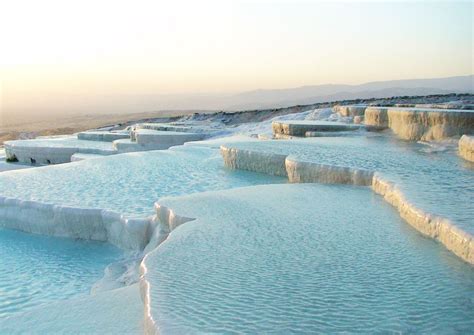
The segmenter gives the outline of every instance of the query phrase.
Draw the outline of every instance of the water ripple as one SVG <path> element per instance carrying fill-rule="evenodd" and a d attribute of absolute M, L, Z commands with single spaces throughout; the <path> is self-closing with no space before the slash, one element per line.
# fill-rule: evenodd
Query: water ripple
<path fill-rule="evenodd" d="M 110 245 L 104 243 L 84 241 L 75 241 L 71 239 L 56 238 L 34 235 L 0 228 L 0 319 L 18 312 L 27 310 L 35 306 L 57 300 L 65 299 L 82 294 L 88 294 L 93 284 L 103 276 L 105 267 L 109 264 L 122 257 L 122 252 Z"/>

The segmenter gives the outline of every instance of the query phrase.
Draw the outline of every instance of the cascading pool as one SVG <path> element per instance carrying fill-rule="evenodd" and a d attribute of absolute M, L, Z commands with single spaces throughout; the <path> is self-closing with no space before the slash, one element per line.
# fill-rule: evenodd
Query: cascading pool
<path fill-rule="evenodd" d="M 154 202 L 163 196 L 178 195 L 205 191 L 232 188 L 257 184 L 285 182 L 284 178 L 278 178 L 245 171 L 231 171 L 225 168 L 218 150 L 196 146 L 180 146 L 167 150 L 124 154 L 88 161 L 44 167 L 22 171 L 5 172 L 0 175 L 0 197 L 4 196 L 13 198 L 74 207 L 108 209 L 128 216 L 141 217 L 152 215 Z"/>
<path fill-rule="evenodd" d="M 39 305 L 89 294 L 93 284 L 102 278 L 107 265 L 123 258 L 125 253 L 109 244 L 97 242 L 50 237 L 24 233 L 18 231 L 0 228 L 0 319 L 26 311 Z"/>
<path fill-rule="evenodd" d="M 337 166 L 368 170 L 379 173 L 387 180 L 395 183 L 411 203 L 428 213 L 450 219 L 455 225 L 472 234 L 474 233 L 473 219 L 474 215 L 474 171 L 471 165 L 456 155 L 456 147 L 440 143 L 432 145 L 402 141 L 385 134 L 369 134 L 362 136 L 340 137 L 326 137 L 306 139 L 233 143 L 228 147 L 246 150 L 287 155 L 290 159 L 332 166 Z"/>
<path fill-rule="evenodd" d="M 414 333 L 471 333 L 474 326 L 474 269 L 431 239 L 425 238 L 402 220 L 394 209 L 368 188 L 338 185 L 306 184 L 284 184 L 258 186 L 163 199 L 159 202 L 177 215 L 197 218 L 176 228 L 164 243 L 146 257 L 145 265 L 148 270 L 144 278 L 149 282 L 150 314 L 156 328 L 161 334 L 205 333 L 252 334 Z"/>

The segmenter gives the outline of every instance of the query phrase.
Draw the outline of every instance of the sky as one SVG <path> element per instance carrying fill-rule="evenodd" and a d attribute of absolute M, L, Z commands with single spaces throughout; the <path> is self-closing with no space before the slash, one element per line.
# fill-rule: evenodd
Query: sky
<path fill-rule="evenodd" d="M 2 110 L 24 110 L 66 100 L 71 96 L 91 97 L 142 94 L 160 94 L 237 92 L 262 88 L 285 88 L 330 83 L 354 84 L 379 80 L 443 77 L 472 74 L 474 66 L 473 51 L 473 1 L 415 2 L 385 2 L 257 1 L 208 1 L 84 0 L 78 1 L 56 0 L 0 0 L 0 85 Z"/>

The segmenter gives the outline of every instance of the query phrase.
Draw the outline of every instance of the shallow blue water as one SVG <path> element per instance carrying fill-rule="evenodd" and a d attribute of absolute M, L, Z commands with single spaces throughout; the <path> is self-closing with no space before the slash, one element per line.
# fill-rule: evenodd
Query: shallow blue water
<path fill-rule="evenodd" d="M 467 162 L 457 156 L 457 147 L 444 144 L 425 144 L 401 141 L 386 135 L 369 134 L 365 136 L 319 138 L 284 141 L 267 141 L 231 144 L 232 147 L 286 154 L 295 159 L 323 164 L 363 169 L 379 172 L 383 176 L 397 185 L 409 201 L 426 212 L 450 219 L 458 226 L 474 235 L 474 165 Z"/>
<path fill-rule="evenodd" d="M 211 190 L 217 190 L 259 184 L 285 182 L 285 179 L 244 171 L 234 171 L 224 168 L 219 150 L 203 147 L 187 146 L 173 148 L 169 150 L 124 154 L 67 164 L 37 168 L 26 171 L 5 172 L 0 175 L 0 195 L 25 200 L 30 200 L 68 206 L 107 209 L 131 216 L 148 216 L 154 214 L 154 203 L 163 196 L 180 195 Z"/>
<path fill-rule="evenodd" d="M 62 148 L 100 149 L 107 151 L 113 151 L 113 147 L 111 142 L 98 141 L 80 140 L 73 136 L 66 136 L 68 137 L 52 138 L 43 138 L 28 140 L 19 140 L 7 141 L 11 146 L 28 147 L 34 148 L 37 147 Z"/>
<path fill-rule="evenodd" d="M 178 227 L 160 247 L 147 258 L 148 278 L 151 284 L 152 314 L 161 334 L 203 333 L 250 334 L 289 334 L 378 333 L 468 334 L 474 329 L 474 268 L 459 259 L 435 241 L 425 238 L 402 220 L 394 209 L 366 187 L 313 184 L 259 186 L 164 200 L 164 205 L 197 220 Z"/>
<path fill-rule="evenodd" d="M 107 265 L 122 258 L 123 252 L 109 244 L 89 241 L 77 241 L 70 239 L 49 237 L 24 233 L 17 231 L 0 228 L 0 319 L 29 309 L 39 305 L 76 296 L 89 294 L 92 285 L 101 278 Z"/>

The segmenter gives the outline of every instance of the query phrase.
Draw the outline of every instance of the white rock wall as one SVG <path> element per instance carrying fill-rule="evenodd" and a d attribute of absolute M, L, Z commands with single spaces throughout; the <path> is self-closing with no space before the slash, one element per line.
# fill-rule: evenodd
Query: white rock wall
<path fill-rule="evenodd" d="M 27 145 L 22 145 L 17 143 L 13 144 L 5 141 L 5 150 L 7 159 L 16 159 L 19 163 L 44 165 L 49 164 L 59 164 L 71 162 L 72 155 L 76 153 L 85 153 L 101 155 L 110 155 L 116 153 L 112 150 L 104 150 L 92 148 L 66 147 L 31 146 Z"/>
<path fill-rule="evenodd" d="M 58 164 L 63 163 L 70 162 L 72 155 L 77 152 L 77 148 L 68 148 L 46 147 L 24 147 L 16 145 L 14 147 L 7 142 L 5 145 L 6 156 L 8 160 L 9 159 L 18 160 L 18 162 L 30 164 Z"/>
<path fill-rule="evenodd" d="M 287 177 L 287 174 L 285 163 L 286 155 L 280 155 L 276 154 L 230 148 L 226 146 L 221 146 L 220 148 L 224 163 L 225 166 L 235 169 L 245 170 L 269 174 L 270 175 Z"/>
<path fill-rule="evenodd" d="M 187 142 L 194 141 L 202 140 L 205 136 L 203 134 L 189 133 L 182 133 L 168 132 L 170 133 L 163 132 L 156 134 L 149 132 L 145 132 L 135 131 L 135 137 L 137 144 L 150 145 L 158 144 L 162 146 L 167 146 L 169 147 L 177 145 L 181 145 Z"/>
<path fill-rule="evenodd" d="M 351 131 L 355 130 L 360 129 L 361 126 L 353 124 L 346 124 L 333 122 L 313 121 L 315 122 L 307 121 L 301 121 L 301 123 L 294 121 L 272 121 L 272 129 L 274 136 L 293 136 L 304 137 L 307 132 L 336 132 Z"/>
<path fill-rule="evenodd" d="M 425 141 L 438 140 L 460 135 L 474 133 L 474 112 L 459 110 L 438 110 L 420 109 L 400 108 L 368 107 L 365 112 L 365 123 L 368 128 L 379 129 L 389 128 L 402 139 L 414 141 L 423 140 Z"/>
<path fill-rule="evenodd" d="M 77 134 L 77 138 L 80 140 L 102 141 L 109 142 L 113 142 L 114 140 L 121 139 L 129 138 L 130 134 L 122 132 L 105 132 L 107 131 L 100 132 L 98 131 L 94 132 L 90 131 L 92 132 L 81 132 Z"/>
<path fill-rule="evenodd" d="M 372 190 L 376 193 L 384 197 L 387 202 L 397 209 L 402 218 L 421 233 L 427 236 L 437 240 L 441 243 L 449 250 L 470 264 L 474 264 L 474 237 L 470 234 L 453 225 L 449 220 L 429 214 L 417 208 L 412 204 L 406 200 L 404 196 L 396 186 L 377 175 L 375 175 L 372 182 Z"/>
<path fill-rule="evenodd" d="M 367 186 L 371 185 L 373 175 L 372 171 L 363 170 L 344 167 L 335 166 L 299 161 L 291 158 L 287 158 L 285 164 L 288 176 L 290 182 L 295 183 L 325 183 L 350 184 L 363 186 Z"/>
<path fill-rule="evenodd" d="M 470 136 L 464 135 L 460 139 L 458 147 L 460 156 L 466 160 L 473 162 L 474 162 L 474 136 Z"/>
<path fill-rule="evenodd" d="M 16 199 L 0 197 L 0 217 L 2 217 L 1 225 L 6 228 L 16 229 L 31 233 L 47 235 L 109 242 L 123 249 L 142 250 L 149 241 L 149 228 L 151 219 L 138 219 L 126 218 L 117 213 L 105 210 L 84 208 L 76 208 L 31 201 L 23 201 Z"/>
<path fill-rule="evenodd" d="M 156 133 L 137 130 L 138 131 L 132 131 L 132 136 L 133 140 L 129 139 L 121 139 L 113 141 L 113 145 L 114 149 L 121 153 L 126 152 L 144 151 L 153 150 L 164 150 L 173 146 L 182 145 L 187 142 L 198 141 L 205 138 L 205 134 L 187 133 L 181 133 L 179 134 L 171 132 L 167 133 L 166 132 Z"/>
<path fill-rule="evenodd" d="M 140 265 L 140 290 L 144 304 L 144 330 L 145 334 L 159 334 L 159 329 L 151 313 L 150 292 L 150 283 L 146 280 L 146 275 L 149 270 L 146 266 L 147 262 L 147 258 L 159 245 L 165 241 L 171 231 L 172 231 L 182 224 L 196 219 L 178 215 L 171 209 L 158 203 L 155 203 L 156 215 L 153 220 L 153 226 L 150 241 L 144 251 L 145 255 Z"/>
<path fill-rule="evenodd" d="M 365 124 L 368 130 L 382 130 L 388 128 L 388 117 L 387 108 L 373 107 L 366 108 L 364 116 Z"/>
<path fill-rule="evenodd" d="M 363 116 L 366 108 L 368 107 L 366 106 L 334 106 L 333 109 L 334 112 L 340 114 L 340 115 L 346 117 L 353 116 Z"/>
<path fill-rule="evenodd" d="M 397 209 L 401 217 L 421 233 L 439 241 L 449 250 L 470 264 L 474 264 L 474 236 L 453 225 L 449 220 L 426 213 L 409 203 L 397 187 L 372 171 L 363 170 L 299 161 L 290 157 L 284 159 L 284 171 L 283 173 L 282 160 L 284 155 L 278 155 L 269 153 L 255 152 L 222 146 L 221 151 L 224 161 L 224 165 L 233 169 L 242 169 L 282 176 L 287 175 L 291 183 L 327 183 L 350 184 L 364 186 L 370 186 L 374 192 L 383 196 L 386 201 Z"/>

